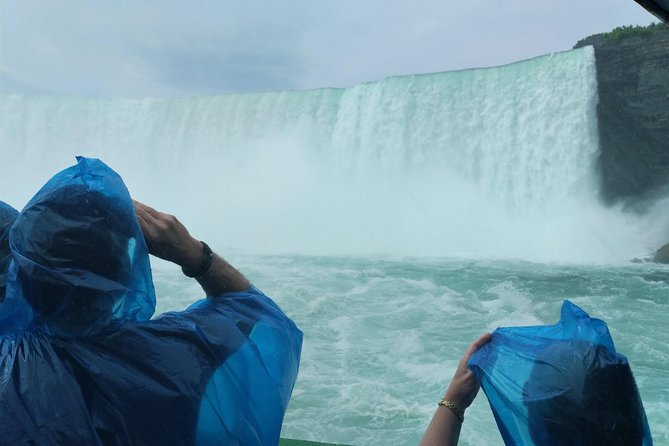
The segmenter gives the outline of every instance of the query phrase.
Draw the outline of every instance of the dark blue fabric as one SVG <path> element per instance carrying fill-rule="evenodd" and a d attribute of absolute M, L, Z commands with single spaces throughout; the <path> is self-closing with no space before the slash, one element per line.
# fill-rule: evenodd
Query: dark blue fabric
<path fill-rule="evenodd" d="M 92 333 L 113 323 L 149 320 L 155 310 L 155 297 L 147 248 L 128 192 L 120 176 L 99 160 L 78 157 L 78 163 L 52 177 L 27 204 L 11 229 L 9 241 L 13 260 L 8 272 L 6 300 L 0 311 L 0 334 L 39 326 L 48 332 L 66 335 Z"/>
<path fill-rule="evenodd" d="M 18 211 L 5 202 L 0 201 L 0 302 L 4 301 L 5 292 L 6 274 L 11 258 L 9 248 L 9 231 L 11 226 L 18 216 Z"/>
<path fill-rule="evenodd" d="M 300 356 L 302 333 L 277 305 L 255 288 L 200 300 L 184 311 L 167 313 L 151 321 L 155 300 L 147 250 L 127 191 L 119 176 L 99 160 L 79 158 L 77 164 L 53 177 L 28 204 L 10 230 L 10 244 L 13 260 L 8 277 L 7 297 L 0 307 L 0 445 L 33 444 L 104 445 L 182 445 L 197 444 L 264 445 L 277 444 L 284 413 L 295 382 Z"/>
<path fill-rule="evenodd" d="M 532 445 L 553 446 L 558 445 L 651 446 L 652 440 L 644 409 L 627 358 L 616 351 L 606 323 L 593 318 L 571 302 L 565 301 L 562 307 L 561 318 L 555 325 L 499 328 L 493 332 L 492 340 L 481 348 L 470 358 L 469 365 L 486 395 L 504 441 L 508 445 Z"/>

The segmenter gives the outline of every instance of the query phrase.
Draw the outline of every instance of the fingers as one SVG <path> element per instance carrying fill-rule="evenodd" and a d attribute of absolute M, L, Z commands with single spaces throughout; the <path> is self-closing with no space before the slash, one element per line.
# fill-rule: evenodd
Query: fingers
<path fill-rule="evenodd" d="M 160 213 L 154 209 L 140 202 L 133 200 L 133 202 L 137 215 L 143 219 L 147 222 L 152 222 L 150 221 L 155 220 Z"/>
<path fill-rule="evenodd" d="M 147 216 L 142 203 L 138 202 L 135 200 L 133 200 L 133 205 L 142 230 L 144 232 L 146 231 L 147 221 Z"/>
<path fill-rule="evenodd" d="M 150 230 L 152 226 L 155 226 L 155 220 L 152 216 L 147 210 L 148 206 L 134 200 L 133 201 L 134 207 L 139 221 L 143 231 L 145 233 Z"/>
<path fill-rule="evenodd" d="M 137 215 L 150 227 L 162 231 L 176 231 L 180 230 L 182 225 L 175 216 L 158 211 L 153 208 L 135 200 L 133 201 Z"/>
<path fill-rule="evenodd" d="M 176 217 L 156 210 L 140 202 L 133 200 L 134 207 L 148 248 L 150 253 L 161 258 L 182 265 L 198 265 L 201 258 L 202 246 L 200 242 L 192 237 L 184 225 L 180 223 Z"/>
<path fill-rule="evenodd" d="M 140 224 L 143 223 L 145 224 L 149 222 L 149 218 L 150 216 L 146 210 L 146 205 L 143 204 L 137 201 L 133 200 L 133 204 L 137 215 L 139 220 L 140 220 Z"/>
<path fill-rule="evenodd" d="M 471 355 L 488 342 L 492 339 L 492 333 L 484 333 L 471 344 L 468 348 L 463 358 L 464 359 L 468 360 Z"/>
<path fill-rule="evenodd" d="M 161 212 L 139 202 L 133 200 L 136 212 L 144 233 L 150 237 L 160 237 L 160 234 L 174 229 L 176 219 L 172 216 Z"/>
<path fill-rule="evenodd" d="M 492 333 L 488 332 L 487 332 L 483 334 L 473 342 L 472 346 L 474 346 L 476 351 L 478 349 L 488 342 L 492 339 Z"/>
<path fill-rule="evenodd" d="M 159 211 L 155 209 L 142 203 L 136 202 L 136 209 L 138 205 L 143 213 L 147 215 L 156 219 L 157 219 L 164 215 L 166 215 Z"/>
<path fill-rule="evenodd" d="M 161 220 L 156 217 L 157 211 L 150 207 L 133 199 L 133 202 L 140 227 L 144 236 L 145 241 L 149 249 L 149 252 L 155 255 L 159 255 L 161 239 L 165 237 L 161 235 Z"/>
<path fill-rule="evenodd" d="M 134 205 L 138 222 L 141 230 L 144 237 L 144 240 L 151 254 L 153 251 L 153 230 L 154 224 L 150 220 L 150 216 L 145 210 L 145 205 L 134 200 L 133 201 Z"/>
<path fill-rule="evenodd" d="M 149 207 L 139 201 L 132 199 L 134 207 L 137 212 L 145 212 L 145 208 Z"/>

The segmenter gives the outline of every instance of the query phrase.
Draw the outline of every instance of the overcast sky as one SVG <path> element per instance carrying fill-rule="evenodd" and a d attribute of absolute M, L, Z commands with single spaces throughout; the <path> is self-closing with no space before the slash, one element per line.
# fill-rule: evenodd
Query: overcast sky
<path fill-rule="evenodd" d="M 234 1 L 224 0 L 72 0 L 66 1 L 0 0 L 0 90 L 5 93 L 76 95 L 112 97 L 166 97 L 220 94 L 234 92 L 343 87 L 391 76 L 499 65 L 570 48 L 583 37 L 624 25 L 653 23 L 657 20 L 632 0 L 356 0 L 321 1 L 317 0 Z"/>

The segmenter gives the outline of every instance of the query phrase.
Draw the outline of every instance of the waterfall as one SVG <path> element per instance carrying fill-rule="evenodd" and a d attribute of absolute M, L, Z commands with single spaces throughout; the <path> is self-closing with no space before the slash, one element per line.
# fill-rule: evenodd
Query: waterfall
<path fill-rule="evenodd" d="M 659 239 L 645 220 L 602 205 L 598 200 L 596 107 L 597 101 L 596 68 L 591 46 L 499 67 L 389 78 L 348 88 L 244 94 L 182 99 L 103 99 L 6 95 L 0 97 L 0 198 L 20 208 L 50 175 L 74 162 L 74 155 L 97 156 L 121 173 L 134 197 L 180 217 L 194 234 L 228 249 L 263 253 L 433 255 L 495 256 L 547 260 L 599 261 L 645 254 Z"/>

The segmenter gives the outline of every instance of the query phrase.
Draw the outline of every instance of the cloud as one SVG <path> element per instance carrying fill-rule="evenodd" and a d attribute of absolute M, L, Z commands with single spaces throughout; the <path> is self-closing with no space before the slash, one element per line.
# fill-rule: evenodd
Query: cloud
<path fill-rule="evenodd" d="M 553 1 L 508 0 L 504 2 L 413 0 L 380 0 L 352 1 L 296 0 L 249 2 L 226 0 L 200 0 L 189 2 L 170 0 L 149 0 L 133 1 L 73 0 L 57 2 L 31 0 L 0 3 L 0 91 L 122 97 L 205 95 L 237 91 L 256 91 L 345 86 L 396 75 L 497 65 L 569 48 L 580 38 L 624 24 L 647 24 L 655 19 L 631 0 Z"/>
<path fill-rule="evenodd" d="M 212 95 L 240 91 L 249 92 L 294 89 L 300 88 L 297 82 L 300 76 L 299 67 L 300 63 L 288 54 L 265 53 L 248 49 L 223 52 L 204 52 L 197 50 L 185 51 L 162 49 L 158 51 L 143 52 L 145 62 L 150 63 L 155 71 L 155 76 L 163 84 L 177 86 L 186 94 L 199 95 Z"/>

